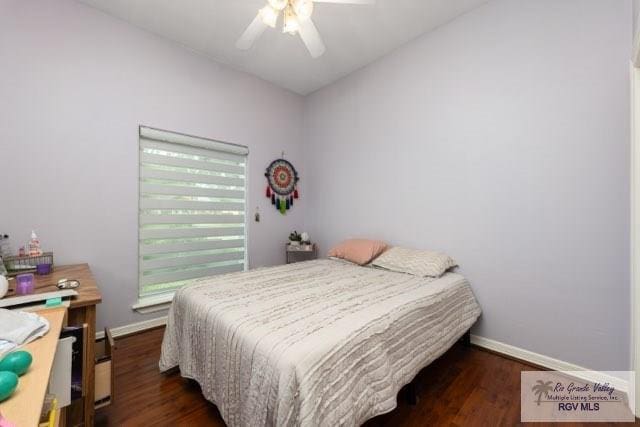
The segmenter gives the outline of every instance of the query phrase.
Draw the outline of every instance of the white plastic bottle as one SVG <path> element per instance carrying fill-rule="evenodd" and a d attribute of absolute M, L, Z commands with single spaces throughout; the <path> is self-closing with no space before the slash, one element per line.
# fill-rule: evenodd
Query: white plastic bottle
<path fill-rule="evenodd" d="M 28 245 L 29 253 L 30 256 L 39 256 L 43 253 L 41 249 L 40 242 L 35 232 L 32 229 L 31 238 Z"/>
<path fill-rule="evenodd" d="M 3 298 L 6 294 L 8 291 L 8 282 L 7 278 L 3 275 L 0 275 L 0 298 Z"/>
<path fill-rule="evenodd" d="M 0 257 L 7 257 L 13 255 L 11 246 L 9 238 L 9 235 L 5 234 L 1 235 L 0 236 Z"/>

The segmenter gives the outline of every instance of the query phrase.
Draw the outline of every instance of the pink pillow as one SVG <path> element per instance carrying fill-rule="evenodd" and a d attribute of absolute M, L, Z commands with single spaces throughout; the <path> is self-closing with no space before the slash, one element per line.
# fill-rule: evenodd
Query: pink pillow
<path fill-rule="evenodd" d="M 328 256 L 339 258 L 361 265 L 367 264 L 387 249 L 387 244 L 381 241 L 362 239 L 350 239 L 342 242 L 329 251 Z"/>

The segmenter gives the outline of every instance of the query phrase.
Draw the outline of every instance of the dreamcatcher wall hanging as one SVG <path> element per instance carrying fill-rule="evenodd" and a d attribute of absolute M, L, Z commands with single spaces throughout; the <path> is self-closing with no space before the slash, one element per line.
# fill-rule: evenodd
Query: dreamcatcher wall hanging
<path fill-rule="evenodd" d="M 298 174 L 294 166 L 287 160 L 282 158 L 273 161 L 267 168 L 265 174 L 268 184 L 266 190 L 266 197 L 271 199 L 271 202 L 280 213 L 284 215 L 286 211 L 292 208 L 294 204 L 294 199 L 299 199 L 299 193 L 297 188 L 297 184 L 299 180 Z"/>

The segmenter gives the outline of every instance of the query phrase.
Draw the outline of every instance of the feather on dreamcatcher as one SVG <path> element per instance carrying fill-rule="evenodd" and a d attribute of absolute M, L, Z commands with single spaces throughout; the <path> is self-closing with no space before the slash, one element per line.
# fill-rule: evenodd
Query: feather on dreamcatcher
<path fill-rule="evenodd" d="M 297 188 L 297 184 L 299 180 L 298 174 L 294 166 L 287 160 L 281 158 L 273 161 L 267 168 L 265 174 L 268 184 L 266 190 L 266 197 L 271 199 L 271 202 L 280 213 L 284 215 L 286 211 L 292 208 L 294 204 L 294 199 L 299 199 L 299 193 Z"/>

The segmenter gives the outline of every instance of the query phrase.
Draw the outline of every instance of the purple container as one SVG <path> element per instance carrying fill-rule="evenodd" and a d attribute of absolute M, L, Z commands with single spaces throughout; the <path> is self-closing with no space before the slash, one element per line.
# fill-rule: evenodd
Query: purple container
<path fill-rule="evenodd" d="M 27 273 L 25 274 L 21 274 L 16 277 L 16 294 L 21 295 L 25 295 L 33 293 L 34 289 L 34 275 L 31 273 Z"/>
<path fill-rule="evenodd" d="M 51 264 L 45 263 L 41 263 L 43 264 L 38 264 L 36 267 L 36 271 L 38 275 L 47 275 L 51 273 Z"/>

